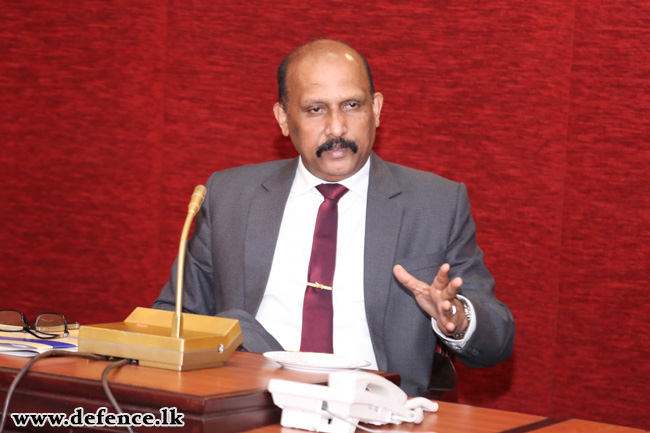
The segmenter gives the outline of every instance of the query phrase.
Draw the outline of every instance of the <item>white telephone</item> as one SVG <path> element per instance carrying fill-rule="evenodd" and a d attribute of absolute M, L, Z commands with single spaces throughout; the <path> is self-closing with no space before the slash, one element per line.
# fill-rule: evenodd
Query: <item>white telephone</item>
<path fill-rule="evenodd" d="M 319 432 L 336 433 L 354 433 L 359 421 L 378 425 L 390 423 L 399 424 L 404 421 L 418 423 L 423 420 L 423 410 L 434 412 L 438 411 L 438 404 L 424 398 L 408 399 L 404 391 L 388 380 L 373 373 L 358 371 L 344 370 L 331 373 L 329 377 L 328 386 L 309 384 L 277 379 L 272 379 L 269 384 L 269 390 L 272 394 L 274 403 L 282 409 L 281 426 L 290 427 Z"/>

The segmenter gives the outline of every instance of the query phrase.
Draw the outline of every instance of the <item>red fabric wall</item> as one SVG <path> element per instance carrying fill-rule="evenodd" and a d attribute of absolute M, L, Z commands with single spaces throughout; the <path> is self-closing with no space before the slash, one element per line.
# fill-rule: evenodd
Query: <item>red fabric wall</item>
<path fill-rule="evenodd" d="M 385 159 L 437 173 L 468 184 L 480 241 L 496 280 L 498 296 L 511 307 L 517 322 L 517 341 L 512 359 L 494 369 L 474 370 L 460 366 L 459 400 L 466 403 L 558 417 L 575 417 L 649 428 L 650 328 L 646 293 L 650 285 L 648 138 L 650 134 L 650 0 L 572 0 L 448 1 L 303 2 L 294 0 L 267 6 L 253 2 L 173 1 L 65 1 L 24 0 L 0 2 L 0 230 L 1 308 L 19 308 L 32 317 L 44 309 L 64 312 L 71 320 L 89 323 L 123 320 L 135 306 L 150 306 L 169 275 L 191 191 L 215 170 L 296 154 L 279 130 L 270 110 L 276 99 L 275 70 L 288 51 L 314 38 L 329 37 L 347 40 L 370 60 L 377 88 L 386 98 L 375 150 Z"/>

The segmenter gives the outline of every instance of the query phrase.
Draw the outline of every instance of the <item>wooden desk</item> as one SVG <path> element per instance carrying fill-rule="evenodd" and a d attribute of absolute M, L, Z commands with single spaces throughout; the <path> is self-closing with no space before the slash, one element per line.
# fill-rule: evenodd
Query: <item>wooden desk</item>
<path fill-rule="evenodd" d="M 310 373 L 287 370 L 257 354 L 235 352 L 223 367 L 183 372 L 128 365 L 111 372 L 108 378 L 111 389 L 117 401 L 125 412 L 158 414 L 161 407 L 176 407 L 184 416 L 185 427 L 181 430 L 177 427 L 159 428 L 148 427 L 146 431 L 238 432 L 279 422 L 281 410 L 273 404 L 271 395 L 267 390 L 269 379 L 275 378 L 312 383 L 327 384 L 328 376 L 324 373 Z M 88 360 L 76 357 L 53 357 L 38 361 L 20 383 L 10 405 L 9 413 L 63 413 L 72 414 L 77 407 L 83 407 L 85 413 L 94 412 L 101 407 L 106 407 L 113 412 L 101 386 L 101 374 L 109 362 Z M 19 370 L 28 360 L 23 358 L 0 355 L 0 397 L 3 403 L 8 388 Z M 387 374 L 388 379 L 399 384 L 399 375 Z M 117 431 L 113 428 L 104 431 Z"/>
<path fill-rule="evenodd" d="M 490 409 L 473 407 L 465 405 L 443 402 L 439 402 L 440 407 L 438 412 L 434 414 L 427 414 L 421 424 L 404 423 L 400 425 L 390 425 L 379 427 L 367 425 L 371 429 L 404 431 L 409 432 L 465 433 L 494 433 L 507 431 L 511 429 L 545 420 L 545 417 Z M 295 433 L 300 430 L 281 427 L 280 425 L 273 425 L 251 430 L 251 432 L 260 433 Z M 357 432 L 362 433 L 358 428 Z"/>
<path fill-rule="evenodd" d="M 236 352 L 223 367 L 181 373 L 132 365 L 125 366 L 109 374 L 109 383 L 117 400 L 126 412 L 151 413 L 157 414 L 161 407 L 176 407 L 184 416 L 185 427 L 156 428 L 152 427 L 135 429 L 150 432 L 171 431 L 214 432 L 297 433 L 301 431 L 281 427 L 279 423 L 281 411 L 273 403 L 267 390 L 269 379 L 275 378 L 312 383 L 326 383 L 328 378 L 326 373 L 306 373 L 287 370 L 257 354 Z M 65 413 L 70 414 L 78 407 L 83 407 L 87 414 L 105 406 L 112 411 L 101 387 L 101 375 L 108 362 L 69 357 L 55 357 L 39 361 L 21 382 L 11 403 L 9 412 Z M 539 416 L 440 402 L 440 410 L 434 414 L 427 414 L 423 423 L 417 425 L 406 423 L 398 426 L 370 427 L 384 430 L 449 433 L 637 433 L 641 430 L 581 420 L 554 420 Z M 26 363 L 28 359 L 0 355 L 0 397 L 3 401 L 9 386 L 20 368 Z M 74 428 L 65 432 L 98 431 L 102 429 Z M 63 431 L 43 427 L 32 431 Z M 385 375 L 393 381 L 399 382 L 398 375 Z M 103 428 L 108 432 L 121 431 L 115 428 Z"/>
<path fill-rule="evenodd" d="M 443 402 L 439 402 L 440 407 L 438 413 L 425 415 L 424 421 L 420 424 L 404 423 L 400 425 L 388 425 L 379 427 L 370 425 L 363 425 L 369 428 L 382 431 L 423 432 L 450 433 L 602 433 L 643 433 L 643 430 L 582 420 L 572 419 L 565 420 L 545 418 L 545 417 L 491 409 L 474 407 L 465 405 Z M 286 428 L 276 424 L 251 430 L 247 433 L 298 433 L 302 430 Z M 363 433 L 362 429 L 357 429 L 357 433 Z"/>
<path fill-rule="evenodd" d="M 632 428 L 577 419 L 569 419 L 535 431 L 535 433 L 642 433 L 642 430 Z"/>

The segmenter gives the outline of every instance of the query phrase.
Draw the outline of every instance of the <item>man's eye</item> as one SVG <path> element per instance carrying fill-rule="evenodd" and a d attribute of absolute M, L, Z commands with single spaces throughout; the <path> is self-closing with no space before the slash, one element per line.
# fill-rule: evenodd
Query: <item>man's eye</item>
<path fill-rule="evenodd" d="M 323 109 L 320 107 L 313 107 L 308 110 L 310 113 L 317 114 L 322 113 Z"/>
<path fill-rule="evenodd" d="M 346 108 L 351 109 L 355 109 L 359 108 L 360 104 L 358 102 L 354 101 L 351 101 L 346 104 Z"/>

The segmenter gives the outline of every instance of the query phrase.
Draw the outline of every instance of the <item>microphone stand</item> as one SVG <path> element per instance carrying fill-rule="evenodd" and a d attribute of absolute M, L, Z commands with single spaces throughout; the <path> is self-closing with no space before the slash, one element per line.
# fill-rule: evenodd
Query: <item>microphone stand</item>
<path fill-rule="evenodd" d="M 179 338 L 181 333 L 182 321 L 183 278 L 186 248 L 188 235 L 192 222 L 198 211 L 204 199 L 207 192 L 206 188 L 202 185 L 198 185 L 195 189 L 188 207 L 188 213 L 183 228 L 179 248 L 177 264 L 177 285 L 175 311 L 172 322 L 172 331 L 171 336 L 175 338 Z"/>
<path fill-rule="evenodd" d="M 122 322 L 118 322 L 81 326 L 79 332 L 79 351 L 120 358 L 135 359 L 140 365 L 182 371 L 221 366 L 243 341 L 240 324 L 238 320 L 186 313 L 182 313 L 183 272 L 188 233 L 192 222 L 201 205 L 206 193 L 205 186 L 199 185 L 195 189 L 188 207 L 188 214 L 182 231 L 177 264 L 178 268 L 177 279 L 176 304 L 175 312 L 138 307 Z"/>

